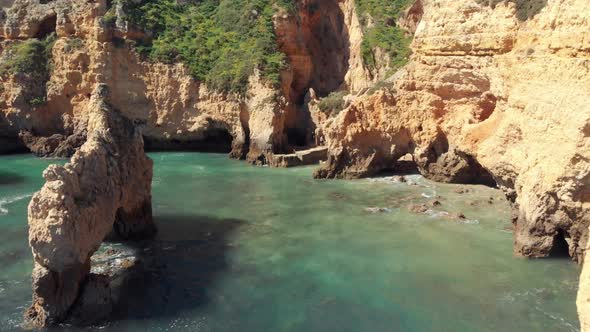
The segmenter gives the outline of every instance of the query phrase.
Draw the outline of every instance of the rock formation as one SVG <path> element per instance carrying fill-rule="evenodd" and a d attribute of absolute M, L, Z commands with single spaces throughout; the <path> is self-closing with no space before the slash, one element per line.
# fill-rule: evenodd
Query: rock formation
<path fill-rule="evenodd" d="M 294 12 L 277 13 L 273 18 L 278 45 L 291 66 L 282 73 L 280 89 L 264 83 L 258 72 L 251 76 L 245 96 L 216 92 L 192 77 L 186 65 L 157 63 L 143 60 L 132 47 L 135 39 L 145 38 L 150 32 L 134 30 L 119 14 L 114 25 L 105 24 L 103 19 L 111 2 L 106 0 L 0 0 L 0 64 L 11 58 L 14 48 L 33 38 L 44 39 L 55 36 L 50 52 L 51 70 L 32 75 L 0 72 L 0 154 L 28 149 L 42 156 L 75 156 L 66 167 L 51 167 L 43 174 L 48 182 L 32 201 L 29 213 L 35 268 L 33 275 L 34 302 L 27 315 L 37 327 L 62 321 L 80 296 L 81 285 L 102 284 L 99 276 L 89 276 L 89 258 L 109 232 L 125 237 L 152 231 L 149 203 L 150 160 L 145 157 L 137 126 L 141 126 L 147 149 L 188 149 L 204 151 L 223 151 L 256 164 L 282 166 L 303 163 L 307 156 L 293 152 L 305 147 L 321 160 L 326 150 L 315 146 L 328 145 L 328 162 L 314 174 L 322 178 L 356 178 L 374 175 L 382 171 L 402 171 L 399 159 L 409 156 L 421 174 L 439 182 L 497 184 L 514 206 L 515 253 L 530 257 L 545 257 L 564 245 L 572 258 L 581 261 L 588 243 L 590 220 L 590 108 L 587 101 L 590 89 L 590 3 L 586 0 L 416 0 L 396 23 L 414 35 L 410 63 L 392 76 L 384 52 L 375 49 L 376 66 L 371 71 L 364 65 L 361 51 L 363 32 L 354 0 L 297 0 Z M 335 91 L 349 94 L 341 99 L 344 110 L 330 114 L 320 111 L 318 100 Z M 584 330 L 587 326 L 587 276 L 584 270 L 578 303 Z M 105 295 L 90 291 L 78 303 Z M 111 89 L 108 98 L 103 94 L 105 84 Z"/>
<path fill-rule="evenodd" d="M 31 38 L 41 38 L 55 33 L 56 37 L 51 53 L 51 72 L 46 81 L 33 80 L 24 75 L 7 74 L 0 78 L 4 87 L 0 91 L 0 128 L 4 137 L 0 138 L 12 147 L 8 150 L 27 148 L 37 154 L 45 156 L 68 156 L 76 149 L 85 128 L 85 106 L 96 83 L 106 83 L 111 89 L 110 103 L 128 118 L 145 123 L 144 135 L 147 149 L 189 149 L 205 151 L 231 152 L 231 157 L 266 163 L 266 156 L 287 150 L 287 138 L 284 129 L 286 102 L 275 89 L 261 82 L 257 74 L 251 77 L 250 92 L 246 97 L 213 91 L 203 84 L 194 80 L 185 65 L 156 63 L 142 60 L 132 47 L 130 40 L 142 32 L 130 30 L 125 24 L 109 27 L 101 20 L 107 9 L 107 0 L 73 1 L 58 0 L 40 3 L 32 0 L 14 0 L 3 4 L 0 16 L 0 60 L 9 55 L 11 47 Z M 41 104 L 31 105 L 31 90 L 46 98 Z"/>
<path fill-rule="evenodd" d="M 406 154 L 411 154 L 421 173 L 437 181 L 465 183 L 497 183 L 515 207 L 515 253 L 529 257 L 548 257 L 556 241 L 567 241 L 571 257 L 580 260 L 587 241 L 590 221 L 590 109 L 586 101 L 590 90 L 589 69 L 590 57 L 588 40 L 581 38 L 590 27 L 590 5 L 584 0 L 563 0 L 550 2 L 543 8 L 533 8 L 525 18 L 520 7 L 511 2 L 499 2 L 493 6 L 485 1 L 466 1 L 434 0 L 424 2 L 424 14 L 415 34 L 411 63 L 397 74 L 391 88 L 357 97 L 351 106 L 329 121 L 323 131 L 330 149 L 329 163 L 315 174 L 319 177 L 339 177 L 350 178 L 368 176 L 384 170 L 395 170 L 395 161 Z"/>
<path fill-rule="evenodd" d="M 580 277 L 579 283 L 579 287 L 577 297 L 577 309 L 581 327 L 581 332 L 586 332 L 590 331 L 590 264 L 584 264 Z M 586 248 L 584 260 L 586 263 L 590 261 L 590 246 L 587 246 Z"/>
<path fill-rule="evenodd" d="M 135 125 L 106 103 L 107 87 L 100 84 L 91 97 L 86 110 L 88 139 L 65 166 L 51 165 L 43 173 L 46 183 L 40 191 L 33 196 L 29 206 L 29 242 L 33 253 L 35 264 L 32 277 L 33 289 L 33 303 L 26 313 L 27 322 L 34 327 L 43 327 L 64 321 L 79 296 L 81 287 L 85 284 L 85 295 L 94 288 L 88 285 L 99 276 L 90 276 L 90 258 L 108 235 L 121 238 L 143 237 L 152 234 L 155 230 L 152 220 L 151 199 L 152 161 L 144 154 L 142 137 Z"/>

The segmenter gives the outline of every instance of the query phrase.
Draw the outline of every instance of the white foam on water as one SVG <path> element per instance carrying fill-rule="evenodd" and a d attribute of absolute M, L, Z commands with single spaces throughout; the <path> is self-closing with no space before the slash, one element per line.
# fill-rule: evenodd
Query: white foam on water
<path fill-rule="evenodd" d="M 30 198 L 33 194 L 25 194 L 23 195 L 19 195 L 11 197 L 5 198 L 0 198 L 0 215 L 5 215 L 9 212 L 6 206 L 14 203 L 24 199 Z"/>
<path fill-rule="evenodd" d="M 460 220 L 459 223 L 463 224 L 472 225 L 476 225 L 480 223 L 479 220 L 475 219 L 471 220 L 469 219 L 465 219 L 467 220 Z"/>
<path fill-rule="evenodd" d="M 449 213 L 445 211 L 437 211 L 430 209 L 428 209 L 425 213 L 429 215 L 430 217 L 437 218 L 445 217 L 449 215 Z"/>
<path fill-rule="evenodd" d="M 365 210 L 364 211 L 371 213 L 388 213 L 392 212 L 392 209 L 385 207 L 367 207 L 363 209 Z"/>
<path fill-rule="evenodd" d="M 576 332 L 580 331 L 579 329 L 562 317 L 556 315 L 551 313 L 544 310 L 539 306 L 535 306 L 535 309 L 547 317 L 551 319 L 559 322 L 562 326 L 566 327 L 572 332 Z"/>

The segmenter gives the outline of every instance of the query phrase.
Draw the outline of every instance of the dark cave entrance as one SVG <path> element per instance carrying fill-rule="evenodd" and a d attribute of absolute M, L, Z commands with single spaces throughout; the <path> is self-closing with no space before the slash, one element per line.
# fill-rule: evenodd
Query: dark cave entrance
<path fill-rule="evenodd" d="M 36 34 L 35 33 L 35 38 L 40 39 L 44 39 L 51 34 L 56 32 L 57 20 L 57 16 L 54 14 L 47 17 L 42 21 Z"/>
<path fill-rule="evenodd" d="M 570 258 L 569 245 L 566 239 L 568 237 L 566 231 L 559 229 L 553 240 L 553 245 L 548 255 L 549 258 Z"/>
<path fill-rule="evenodd" d="M 145 147 L 146 151 L 189 151 L 200 152 L 223 153 L 230 153 L 232 150 L 233 137 L 227 129 L 214 127 L 206 129 L 199 138 L 181 139 L 172 139 L 168 140 L 157 138 L 153 138 L 148 136 L 144 136 Z"/>
<path fill-rule="evenodd" d="M 297 12 L 289 24 L 289 28 L 283 30 L 278 36 L 279 49 L 286 54 L 291 66 L 288 82 L 288 91 L 285 92 L 291 105 L 286 111 L 285 126 L 288 144 L 292 147 L 299 148 L 315 146 L 314 141 L 315 126 L 310 113 L 307 103 L 311 100 L 310 89 L 314 90 L 316 96 L 320 98 L 327 97 L 331 93 L 342 88 L 349 68 L 350 48 L 350 38 L 345 19 L 345 15 L 340 6 L 338 0 L 312 0 L 297 3 Z"/>

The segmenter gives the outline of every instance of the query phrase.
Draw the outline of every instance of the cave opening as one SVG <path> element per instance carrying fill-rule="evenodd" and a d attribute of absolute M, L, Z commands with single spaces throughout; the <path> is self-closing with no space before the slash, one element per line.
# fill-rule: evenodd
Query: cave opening
<path fill-rule="evenodd" d="M 48 36 L 56 32 L 57 20 L 57 16 L 54 14 L 45 18 L 40 24 L 37 33 L 35 34 L 35 38 L 40 39 L 44 39 Z"/>
<path fill-rule="evenodd" d="M 548 255 L 549 258 L 570 258 L 569 245 L 566 239 L 568 237 L 566 232 L 560 228 L 557 233 L 553 239 L 553 244 L 551 249 Z"/>
<path fill-rule="evenodd" d="M 148 136 L 144 136 L 145 148 L 148 151 L 188 151 L 199 152 L 222 153 L 230 153 L 232 150 L 233 137 L 227 129 L 214 127 L 205 130 L 200 137 L 185 139 L 167 139 L 155 138 Z"/>
<path fill-rule="evenodd" d="M 284 87 L 286 94 L 291 105 L 286 112 L 285 125 L 288 144 L 296 149 L 315 146 L 313 137 L 316 129 L 307 104 L 312 99 L 325 97 L 342 88 L 349 68 L 350 48 L 350 41 L 348 28 L 346 24 L 345 15 L 337 0 L 312 0 L 299 2 L 297 6 L 297 13 L 276 29 L 279 49 L 287 56 L 290 66 L 290 74 Z"/>

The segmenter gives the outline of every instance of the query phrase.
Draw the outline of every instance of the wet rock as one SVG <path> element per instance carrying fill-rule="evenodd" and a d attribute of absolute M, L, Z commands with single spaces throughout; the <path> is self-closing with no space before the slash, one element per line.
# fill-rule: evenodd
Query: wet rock
<path fill-rule="evenodd" d="M 111 293 L 111 277 L 106 275 L 90 274 L 82 286 L 78 297 L 76 301 L 72 306 L 65 323 L 77 326 L 87 326 L 99 323 L 107 320 L 111 317 L 113 309 L 113 299 Z"/>
<path fill-rule="evenodd" d="M 469 188 L 463 187 L 458 187 L 453 190 L 454 193 L 462 194 L 469 193 L 471 190 Z"/>
<path fill-rule="evenodd" d="M 451 213 L 450 216 L 451 218 L 459 220 L 465 220 L 467 219 L 465 215 L 464 214 L 459 212 L 460 213 Z"/>
<path fill-rule="evenodd" d="M 366 212 L 373 213 L 387 213 L 391 212 L 391 209 L 383 207 L 368 207 L 364 209 Z"/>
<path fill-rule="evenodd" d="M 396 175 L 392 177 L 392 181 L 396 182 L 405 183 L 407 182 L 407 180 L 405 176 Z"/>
<path fill-rule="evenodd" d="M 292 154 L 277 154 L 273 155 L 270 159 L 269 164 L 274 167 L 289 167 L 318 164 L 322 161 L 327 160 L 327 147 L 317 147 L 315 148 L 298 151 Z"/>
<path fill-rule="evenodd" d="M 428 211 L 429 209 L 429 207 L 425 204 L 412 204 L 408 206 L 408 210 L 411 212 L 416 213 L 424 213 Z"/>

